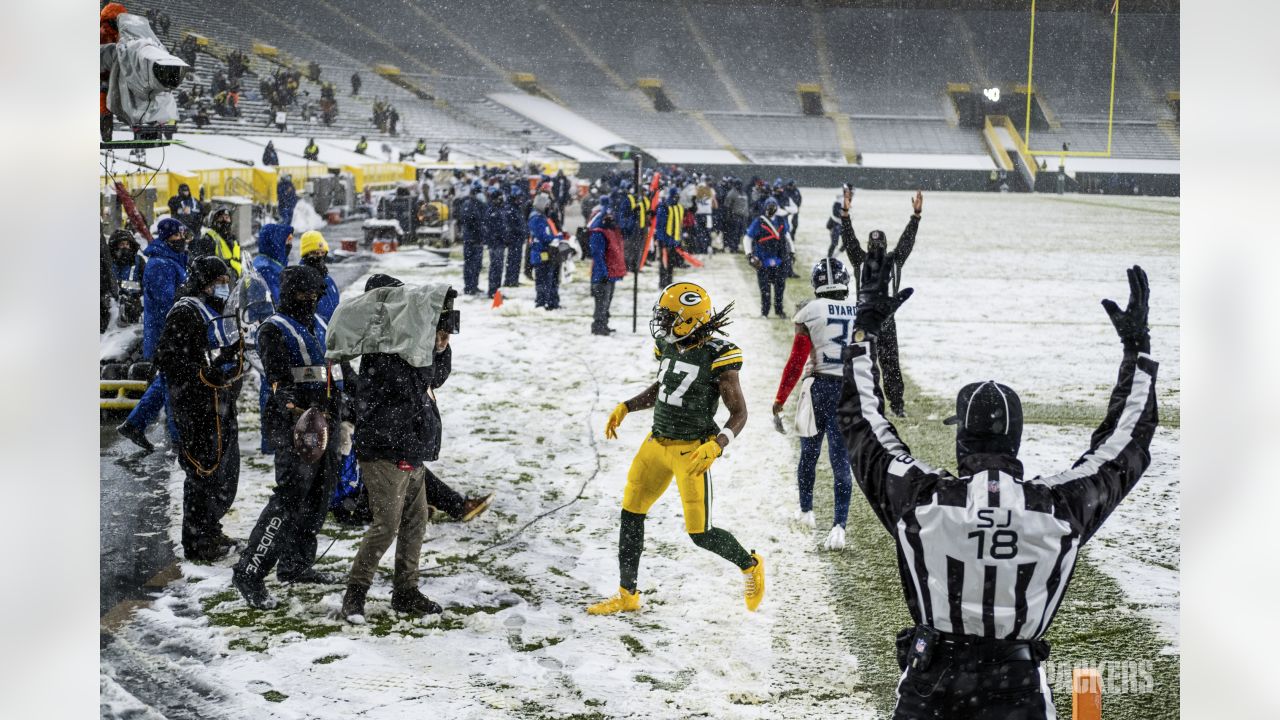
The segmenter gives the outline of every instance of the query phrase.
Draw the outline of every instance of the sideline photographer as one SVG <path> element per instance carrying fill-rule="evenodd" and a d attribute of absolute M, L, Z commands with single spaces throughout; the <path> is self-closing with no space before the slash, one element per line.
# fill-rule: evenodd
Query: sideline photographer
<path fill-rule="evenodd" d="M 379 274 L 368 279 L 364 295 L 340 306 L 334 317 L 334 330 L 329 342 L 329 358 L 343 359 L 358 353 L 360 366 L 355 385 L 355 430 L 353 446 L 367 491 L 372 520 L 353 561 L 340 614 L 353 624 L 363 624 L 365 599 L 380 560 L 394 541 L 396 548 L 391 607 L 395 611 L 417 615 L 441 613 L 441 606 L 425 597 L 418 588 L 420 551 L 428 518 L 426 463 L 438 459 L 442 427 L 433 391 L 447 380 L 451 370 L 450 336 L 460 330 L 460 314 L 452 306 L 458 292 L 447 286 L 408 288 L 395 277 Z M 368 322 L 371 317 L 390 315 L 404 319 L 415 316 L 380 335 L 370 335 L 367 330 L 387 324 Z M 423 325 L 434 321 L 434 333 L 422 333 Z M 402 352 L 384 352 L 394 346 Z"/>

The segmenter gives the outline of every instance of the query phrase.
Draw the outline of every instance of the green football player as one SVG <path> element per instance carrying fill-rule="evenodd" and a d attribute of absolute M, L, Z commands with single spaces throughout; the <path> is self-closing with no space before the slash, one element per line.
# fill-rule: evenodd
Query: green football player
<path fill-rule="evenodd" d="M 640 609 L 637 576 L 643 547 L 645 514 L 675 479 L 681 498 L 686 528 L 694 544 L 734 563 L 744 574 L 746 609 L 756 611 L 765 593 L 764 561 L 758 554 L 746 551 L 730 532 L 712 524 L 713 490 L 709 467 L 744 427 L 748 415 L 737 372 L 742 364 L 742 351 L 734 344 L 712 336 L 722 332 L 732 305 L 713 313 L 710 297 L 700 285 L 680 281 L 665 288 L 655 306 L 650 328 L 656 342 L 654 352 L 659 364 L 657 381 L 637 396 L 615 407 L 605 427 L 606 438 L 617 439 L 616 429 L 628 412 L 654 407 L 652 431 L 642 445 L 631 464 L 623 497 L 619 546 L 620 586 L 617 595 L 587 607 L 588 614 L 600 615 Z M 724 428 L 718 427 L 714 418 L 721 397 L 730 413 Z"/>

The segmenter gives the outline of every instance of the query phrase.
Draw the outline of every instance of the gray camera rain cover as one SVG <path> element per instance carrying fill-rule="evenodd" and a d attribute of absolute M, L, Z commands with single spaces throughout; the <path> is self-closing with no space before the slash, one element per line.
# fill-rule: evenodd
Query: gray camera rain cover
<path fill-rule="evenodd" d="M 396 354 L 413 367 L 430 367 L 433 362 L 437 328 L 449 285 L 430 284 L 422 286 L 381 287 L 340 302 L 329 323 L 326 341 L 326 359 L 338 362 L 351 360 L 361 355 L 375 353 Z"/>

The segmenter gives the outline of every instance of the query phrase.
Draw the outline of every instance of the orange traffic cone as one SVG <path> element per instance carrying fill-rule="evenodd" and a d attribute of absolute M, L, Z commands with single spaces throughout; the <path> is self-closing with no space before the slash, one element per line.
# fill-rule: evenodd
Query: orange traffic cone
<path fill-rule="evenodd" d="M 503 298 L 501 290 L 496 290 L 493 299 L 492 305 L 491 307 L 495 309 L 501 307 L 503 302 Z"/>

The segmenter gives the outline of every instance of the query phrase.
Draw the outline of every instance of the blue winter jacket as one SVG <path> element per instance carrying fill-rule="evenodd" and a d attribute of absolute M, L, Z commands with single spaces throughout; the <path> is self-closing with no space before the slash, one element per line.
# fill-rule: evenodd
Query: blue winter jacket
<path fill-rule="evenodd" d="M 142 278 L 143 304 L 143 336 L 142 349 L 143 359 L 151 361 L 154 357 L 167 314 L 176 300 L 178 287 L 186 280 L 188 258 L 186 253 L 178 253 L 166 242 L 157 240 L 150 243 L 142 252 L 147 258 Z"/>
<path fill-rule="evenodd" d="M 504 232 L 504 238 L 509 248 L 523 246 L 528 236 L 526 223 L 522 208 L 513 199 L 503 206 L 505 223 Z"/>
<path fill-rule="evenodd" d="M 656 212 L 655 222 L 656 222 L 654 237 L 660 245 L 665 247 L 672 248 L 679 247 L 681 243 L 677 239 L 666 232 L 666 228 L 668 223 L 668 217 L 671 211 L 669 203 L 663 202 L 659 206 Z"/>
<path fill-rule="evenodd" d="M 483 241 L 484 221 L 486 205 L 474 196 L 469 196 L 462 200 L 458 207 L 458 226 L 464 243 L 478 243 Z"/>
<path fill-rule="evenodd" d="M 135 296 L 141 294 L 141 285 L 145 264 L 144 258 L 135 255 L 131 263 L 122 265 L 112 263 L 113 274 L 120 283 L 121 291 Z"/>
<path fill-rule="evenodd" d="M 760 260 L 762 266 L 766 268 L 781 265 L 789 253 L 787 241 L 789 230 L 786 220 L 781 215 L 776 215 L 772 218 L 767 218 L 762 215 L 756 218 L 749 227 L 746 233 L 752 240 L 752 255 Z"/>
<path fill-rule="evenodd" d="M 319 299 L 315 313 L 328 323 L 340 301 L 340 294 L 337 286 L 331 275 L 326 274 L 324 278 L 325 279 L 326 291 Z"/>
<path fill-rule="evenodd" d="M 298 201 L 296 189 L 291 181 L 281 178 L 277 184 L 277 201 L 281 222 L 286 225 L 291 225 L 293 213 Z"/>
<path fill-rule="evenodd" d="M 552 244 L 559 236 L 552 232 L 551 226 L 546 216 L 535 209 L 529 216 L 528 225 L 528 230 L 531 237 L 530 256 L 530 266 L 537 266 L 544 262 L 542 256 L 544 252 L 548 254 L 547 262 L 551 260 L 550 253 L 554 252 Z"/>
<path fill-rule="evenodd" d="M 501 204 L 492 203 L 485 206 L 483 216 L 482 235 L 486 244 L 490 246 L 501 246 L 505 244 L 508 226 L 507 206 L 505 202 Z"/>
<path fill-rule="evenodd" d="M 293 232 L 292 226 L 270 223 L 262 226 L 258 236 L 258 253 L 253 260 L 253 265 L 267 284 L 271 292 L 273 302 L 278 306 L 281 274 L 288 261 L 288 238 Z"/>

